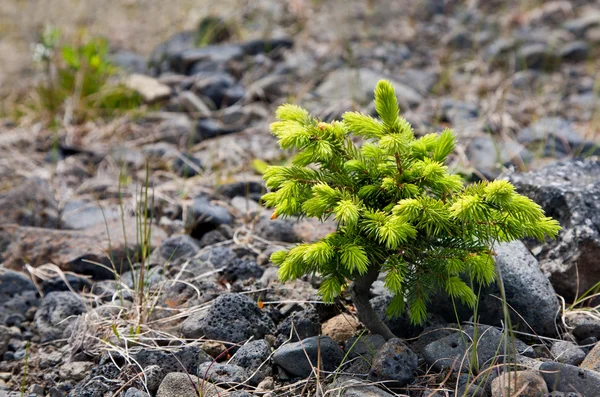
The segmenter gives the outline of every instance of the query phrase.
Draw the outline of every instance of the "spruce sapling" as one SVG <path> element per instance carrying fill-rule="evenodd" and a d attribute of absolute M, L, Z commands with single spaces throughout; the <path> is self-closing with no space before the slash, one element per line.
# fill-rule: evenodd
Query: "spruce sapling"
<path fill-rule="evenodd" d="M 496 242 L 506 242 L 526 237 L 543 238 L 556 236 L 560 228 L 556 221 L 546 216 L 538 204 L 516 192 L 514 186 L 504 179 L 465 186 L 460 176 L 449 173 L 444 161 L 455 148 L 455 135 L 449 128 L 438 134 L 428 134 L 417 139 L 410 124 L 400 116 L 396 97 L 391 82 L 381 80 L 375 90 L 375 107 L 380 120 L 357 112 L 344 113 L 343 120 L 327 123 L 314 119 L 305 109 L 289 104 L 280 106 L 276 113 L 278 121 L 271 124 L 271 131 L 278 138 L 281 148 L 298 151 L 289 166 L 270 166 L 265 170 L 264 178 L 270 191 L 263 198 L 265 205 L 274 208 L 273 218 L 287 216 L 314 217 L 324 220 L 331 217 L 338 223 L 337 231 L 314 243 L 300 244 L 288 250 L 275 252 L 270 260 L 279 267 L 279 277 L 283 282 L 316 272 L 323 277 L 319 292 L 324 301 L 331 302 L 352 281 L 350 290 L 359 318 L 370 331 L 390 339 L 394 336 L 372 308 L 369 301 L 369 289 L 382 271 L 385 275 L 385 286 L 393 296 L 387 315 L 394 316 L 406 311 L 412 323 L 420 324 L 427 318 L 426 306 L 431 295 L 440 290 L 472 307 L 477 301 L 473 284 L 488 285 L 496 278 L 493 247 Z"/>

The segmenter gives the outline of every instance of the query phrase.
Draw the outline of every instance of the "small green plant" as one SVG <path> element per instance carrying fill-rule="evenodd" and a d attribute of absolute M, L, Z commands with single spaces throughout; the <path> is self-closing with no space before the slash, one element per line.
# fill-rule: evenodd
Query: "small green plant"
<path fill-rule="evenodd" d="M 41 64 L 44 72 L 44 78 L 36 87 L 36 99 L 34 107 L 47 113 L 48 118 L 53 121 L 62 113 L 70 113 L 75 122 L 80 122 L 96 116 L 109 116 L 119 110 L 136 108 L 141 105 L 142 99 L 140 95 L 124 86 L 113 81 L 119 69 L 109 61 L 109 45 L 104 39 L 98 38 L 82 39 L 80 44 L 74 45 L 60 45 L 60 31 L 56 29 L 46 29 L 41 36 L 40 41 L 34 48 L 34 59 Z"/>
<path fill-rule="evenodd" d="M 345 113 L 342 121 L 325 123 L 311 117 L 307 111 L 297 106 L 286 104 L 277 109 L 277 121 L 270 125 L 282 148 L 298 150 L 290 166 L 269 166 L 263 176 L 270 191 L 262 197 L 266 206 L 275 208 L 273 217 L 284 216 L 316 217 L 322 220 L 332 217 L 338 222 L 338 230 L 315 243 L 298 245 L 288 250 L 275 252 L 270 259 L 280 267 L 279 275 L 283 282 L 317 272 L 323 277 L 319 292 L 325 301 L 332 301 L 352 280 L 351 294 L 360 319 L 370 331 L 389 339 L 394 336 L 373 310 L 369 302 L 369 289 L 381 272 L 385 272 L 385 286 L 394 295 L 387 314 L 394 316 L 407 310 L 412 323 L 423 323 L 427 315 L 426 305 L 431 295 L 441 290 L 471 306 L 476 304 L 475 283 L 486 285 L 494 281 L 496 276 L 493 247 L 496 242 L 510 241 L 529 236 L 542 240 L 547 236 L 555 237 L 560 228 L 556 221 L 546 216 L 540 206 L 525 196 L 519 195 L 508 181 L 482 182 L 465 187 L 460 177 L 449 173 L 444 163 L 455 147 L 455 136 L 451 130 L 415 138 L 411 125 L 400 116 L 394 89 L 388 81 L 380 81 L 375 90 L 375 108 L 381 120 L 356 112 Z"/>

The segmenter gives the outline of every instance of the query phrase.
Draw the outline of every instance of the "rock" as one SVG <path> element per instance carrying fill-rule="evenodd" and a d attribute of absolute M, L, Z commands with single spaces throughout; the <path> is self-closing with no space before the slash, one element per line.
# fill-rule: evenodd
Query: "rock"
<path fill-rule="evenodd" d="M 214 119 L 202 119 L 197 122 L 196 127 L 196 131 L 193 138 L 193 143 L 198 143 L 204 140 L 218 137 L 239 132 L 242 130 L 242 126 L 237 125 L 229 126 L 221 122 Z"/>
<path fill-rule="evenodd" d="M 232 217 L 226 209 L 218 205 L 212 204 L 209 201 L 206 197 L 199 197 L 194 200 L 192 205 L 188 210 L 186 218 L 186 224 L 189 225 L 190 235 L 195 238 L 199 239 L 208 232 L 216 229 L 219 225 L 226 224 L 228 225 L 232 223 Z"/>
<path fill-rule="evenodd" d="M 135 361 L 136 370 L 147 370 L 151 367 L 155 374 L 155 383 L 158 383 L 158 379 L 162 380 L 161 376 L 172 373 L 183 373 L 196 374 L 198 371 L 198 366 L 207 362 L 212 362 L 212 358 L 207 355 L 202 349 L 197 346 L 190 346 L 172 351 L 151 350 L 149 349 L 141 350 L 132 354 L 132 356 Z M 159 366 L 161 371 L 157 371 L 153 366 Z"/>
<path fill-rule="evenodd" d="M 532 159 L 532 155 L 520 144 L 508 138 L 500 140 L 495 139 L 488 135 L 483 135 L 473 139 L 467 148 L 467 156 L 470 161 L 472 167 L 491 179 L 498 176 L 503 166 L 515 165 L 520 168 L 524 164 L 529 163 Z"/>
<path fill-rule="evenodd" d="M 203 168 L 202 161 L 197 157 L 189 153 L 182 153 L 173 158 L 171 162 L 171 167 L 174 172 L 178 175 L 184 178 L 190 178 L 198 175 L 202 173 Z"/>
<path fill-rule="evenodd" d="M 589 352 L 581 364 L 580 367 L 586 369 L 595 371 L 600 373 L 600 344 L 597 343 Z M 573 365 L 579 365 L 575 364 L 567 363 Z M 576 356 L 579 358 L 579 355 Z"/>
<path fill-rule="evenodd" d="M 519 241 L 509 243 L 500 243 L 495 246 L 496 256 L 495 260 L 501 272 L 507 301 L 511 315 L 512 324 L 515 328 L 524 332 L 534 332 L 541 335 L 550 336 L 556 336 L 557 332 L 556 319 L 561 307 L 555 292 L 547 277 L 543 273 L 538 262 L 523 243 Z M 488 287 L 484 287 L 481 294 L 479 309 L 479 321 L 485 324 L 501 326 L 501 321 L 503 314 L 502 302 L 497 298 L 501 294 L 496 283 Z"/>
<path fill-rule="evenodd" d="M 169 117 L 158 124 L 158 134 L 162 143 L 170 143 L 176 145 L 181 145 L 181 147 L 186 147 L 189 145 L 190 139 L 195 137 L 195 128 L 193 122 L 185 115 L 179 114 L 175 117 Z"/>
<path fill-rule="evenodd" d="M 356 334 L 360 326 L 359 322 L 354 316 L 342 313 L 326 321 L 322 327 L 322 334 L 330 337 L 335 341 L 339 343 L 343 343 Z"/>
<path fill-rule="evenodd" d="M 129 51 L 118 51 L 109 55 L 110 61 L 125 71 L 129 73 L 142 74 L 146 74 L 148 71 L 146 60 L 142 55 Z"/>
<path fill-rule="evenodd" d="M 582 362 L 586 357 L 586 353 L 579 346 L 572 342 L 566 341 L 557 341 L 552 345 L 551 352 L 556 361 L 567 364 L 576 366 L 582 363 Z M 584 368 L 592 369 L 594 368 L 585 367 Z M 599 358 L 599 364 L 600 362 L 600 356 Z"/>
<path fill-rule="evenodd" d="M 257 55 L 263 53 L 268 53 L 276 50 L 283 49 L 288 49 L 293 47 L 294 42 L 292 38 L 282 37 L 283 38 L 264 39 L 260 39 L 252 40 L 242 44 L 243 51 L 247 55 Z"/>
<path fill-rule="evenodd" d="M 114 221 L 119 219 L 121 215 L 121 209 L 117 206 L 101 206 L 96 202 L 89 202 L 78 200 L 75 200 L 65 203 L 61 215 L 61 228 L 66 229 L 84 230 L 100 224 L 105 225 L 105 221 Z"/>
<path fill-rule="evenodd" d="M 298 242 L 298 237 L 295 231 L 293 223 L 288 220 L 276 219 L 272 220 L 268 217 L 261 217 L 257 223 L 255 228 L 255 232 L 258 236 L 271 241 L 290 242 L 288 243 Z"/>
<path fill-rule="evenodd" d="M 243 368 L 237 365 L 231 364 L 212 362 L 201 363 L 198 369 L 198 376 L 205 380 L 225 388 L 235 387 L 246 381 L 248 377 L 247 371 Z"/>
<path fill-rule="evenodd" d="M 499 38 L 491 43 L 486 50 L 485 55 L 485 59 L 489 62 L 493 64 L 507 64 L 508 54 L 514 50 L 515 46 L 515 40 L 503 38 Z"/>
<path fill-rule="evenodd" d="M 373 381 L 383 382 L 389 387 L 402 387 L 414 378 L 413 374 L 417 367 L 418 363 L 418 356 L 413 352 L 399 339 L 394 338 L 389 340 L 379 349 L 375 355 L 369 377 Z"/>
<path fill-rule="evenodd" d="M 276 331 L 277 339 L 275 346 L 279 346 L 286 341 L 294 342 L 306 339 L 307 338 L 320 335 L 321 331 L 321 324 L 319 321 L 317 313 L 314 309 L 310 309 L 292 313 L 282 321 L 278 326 Z"/>
<path fill-rule="evenodd" d="M 458 25 L 449 32 L 442 37 L 442 42 L 445 46 L 450 47 L 456 49 L 471 49 L 473 46 L 473 34 L 463 27 Z"/>
<path fill-rule="evenodd" d="M 540 170 L 519 174 L 512 174 L 506 177 L 516 186 L 519 193 L 526 195 L 540 205 L 547 215 L 559 221 L 563 228 L 556 239 L 541 243 L 527 241 L 528 246 L 536 256 L 544 273 L 548 276 L 556 292 L 568 301 L 572 301 L 576 295 L 580 296 L 595 284 L 600 277 L 600 263 L 596 260 L 600 255 L 600 161 L 571 161 L 554 163 Z"/>
<path fill-rule="evenodd" d="M 560 58 L 551 47 L 545 44 L 538 43 L 536 44 L 529 44 L 522 47 L 517 51 L 517 66 L 522 69 L 551 70 L 555 68 L 560 63 Z"/>
<path fill-rule="evenodd" d="M 539 372 L 544 379 L 550 391 L 556 391 L 568 393 L 578 393 L 582 396 L 595 396 L 600 388 L 600 373 L 570 365 L 554 362 L 545 362 L 540 365 Z"/>
<path fill-rule="evenodd" d="M 385 78 L 392 81 L 398 101 L 399 105 L 405 109 L 418 105 L 423 99 L 421 95 L 412 88 L 398 81 L 391 80 L 380 72 L 368 69 L 361 69 L 341 68 L 332 71 L 317 88 L 315 92 L 319 97 L 325 100 L 343 100 L 351 98 L 358 103 L 364 105 L 370 103 L 374 97 L 373 91 L 378 81 Z"/>
<path fill-rule="evenodd" d="M 328 371 L 335 371 L 342 361 L 344 354 L 342 350 L 335 341 L 328 337 L 313 336 L 298 342 L 289 343 L 282 346 L 274 353 L 273 358 L 275 363 L 293 377 L 305 378 L 311 375 L 314 368 L 318 366 L 317 359 L 320 351 L 320 356 L 322 361 L 321 370 Z"/>
<path fill-rule="evenodd" d="M 0 325 L 0 357 L 1 357 L 7 352 L 9 343 L 11 339 L 12 335 L 12 333 L 9 328 L 4 326 Z"/>
<path fill-rule="evenodd" d="M 398 76 L 398 80 L 410 87 L 414 89 L 422 95 L 425 96 L 432 90 L 437 83 L 439 79 L 439 73 L 430 70 L 414 69 L 406 69 L 402 74 Z"/>
<path fill-rule="evenodd" d="M 518 141 L 525 144 L 540 143 L 544 145 L 544 155 L 558 158 L 575 153 L 595 151 L 593 142 L 588 142 L 575 130 L 570 122 L 562 118 L 556 117 L 551 118 L 542 118 L 533 123 L 529 127 L 519 131 L 517 137 Z"/>
<path fill-rule="evenodd" d="M 59 370 L 59 375 L 61 380 L 66 381 L 73 381 L 78 382 L 84 379 L 89 373 L 95 365 L 93 362 L 83 361 L 76 361 L 63 364 Z"/>
<path fill-rule="evenodd" d="M 571 332 L 579 342 L 580 342 L 591 337 L 592 338 L 600 339 L 600 319 L 595 318 L 595 316 L 590 316 L 585 313 L 567 311 L 564 315 L 567 326 L 573 330 Z"/>
<path fill-rule="evenodd" d="M 156 397 L 197 397 L 200 395 L 203 397 L 227 397 L 228 393 L 221 388 L 203 380 L 193 375 L 177 372 L 167 374 L 161 383 L 156 395 Z"/>
<path fill-rule="evenodd" d="M 428 364 L 439 370 L 450 368 L 457 370 L 468 370 L 470 363 L 471 346 L 474 339 L 474 329 L 471 325 L 462 327 L 462 331 L 454 333 L 432 342 L 426 345 L 423 351 L 423 357 Z M 495 328 L 483 325 L 479 325 L 477 332 L 477 348 L 478 369 L 488 368 L 494 365 L 496 361 L 502 358 L 501 352 L 505 351 L 503 333 Z M 513 339 L 507 348 L 508 354 L 532 354 L 532 349 L 518 339 Z"/>
<path fill-rule="evenodd" d="M 192 258 L 200 252 L 200 249 L 196 241 L 191 237 L 187 235 L 175 235 L 163 240 L 159 246 L 151 253 L 149 260 L 150 265 L 156 265 L 162 267 L 167 263 L 173 266 L 181 264 L 187 260 Z"/>
<path fill-rule="evenodd" d="M 138 252 L 139 247 L 135 237 L 138 232 L 135 218 L 127 216 L 124 220 L 118 219 L 97 225 L 88 229 L 84 232 L 78 231 L 55 230 L 29 227 L 19 227 L 15 225 L 0 225 L 0 245 L 6 248 L 0 252 L 0 261 L 10 268 L 22 268 L 26 261 L 34 267 L 48 263 L 52 263 L 58 266 L 63 270 L 85 275 L 90 275 L 94 279 L 114 278 L 114 274 L 110 269 L 115 266 L 118 271 L 128 270 L 130 261 L 126 258 L 133 252 Z M 151 247 L 158 246 L 161 240 L 167 236 L 159 227 L 152 227 Z M 106 269 L 92 262 L 101 263 L 109 269 Z M 133 256 L 132 263 L 137 260 Z M 127 238 L 124 238 L 124 231 Z"/>
<path fill-rule="evenodd" d="M 226 73 L 216 73 L 204 78 L 198 78 L 193 87 L 194 92 L 208 99 L 213 103 L 215 108 L 219 109 L 227 107 L 241 100 L 245 95 L 245 89 L 239 84 L 235 80 L 232 76 Z"/>
<path fill-rule="evenodd" d="M 227 264 L 225 268 L 221 272 L 221 279 L 222 279 L 231 283 L 238 281 L 242 281 L 250 279 L 260 279 L 264 272 L 264 269 L 258 265 L 255 261 L 236 258 L 235 260 Z"/>
<path fill-rule="evenodd" d="M 600 13 L 589 13 L 579 18 L 569 20 L 564 23 L 564 27 L 576 36 L 579 37 L 583 37 L 588 29 L 600 26 Z"/>
<path fill-rule="evenodd" d="M 268 376 L 272 375 L 272 367 L 270 360 L 271 349 L 268 343 L 264 340 L 257 340 L 255 341 L 251 341 L 240 348 L 230 361 L 231 364 L 234 364 L 244 368 L 251 377 L 249 381 L 249 385 L 257 385 L 261 382 Z"/>
<path fill-rule="evenodd" d="M 237 196 L 232 199 L 230 203 L 233 208 L 241 215 L 247 218 L 251 218 L 256 216 L 261 210 L 261 206 L 255 201 L 241 196 Z"/>
<path fill-rule="evenodd" d="M 29 278 L 22 273 L 6 269 L 0 266 L 0 324 L 20 326 L 22 322 L 26 320 L 26 313 L 39 304 L 39 297 L 36 288 Z"/>
<path fill-rule="evenodd" d="M 184 91 L 179 93 L 177 97 L 178 101 L 184 109 L 195 117 L 207 117 L 211 115 L 211 110 L 194 92 L 190 91 Z"/>
<path fill-rule="evenodd" d="M 145 377 L 145 385 L 149 392 L 154 394 L 158 389 L 162 381 L 166 375 L 161 366 L 157 365 L 149 365 L 142 369 Z"/>
<path fill-rule="evenodd" d="M 92 285 L 89 278 L 77 276 L 73 274 L 65 274 L 62 276 L 55 276 L 44 280 L 41 284 L 42 293 L 46 295 L 52 292 L 65 291 L 70 291 L 69 287 L 70 288 L 76 291 L 81 291 L 85 289 L 90 290 Z"/>
<path fill-rule="evenodd" d="M 22 183 L 5 193 L 0 193 L 0 224 L 8 224 L 12 223 L 24 226 L 28 226 L 48 228 L 59 228 L 60 222 L 58 204 L 47 182 L 41 179 L 33 178 Z"/>
<path fill-rule="evenodd" d="M 126 392 L 124 397 L 150 397 L 149 394 L 146 393 L 135 388 L 131 387 Z"/>
<path fill-rule="evenodd" d="M 197 317 L 193 316 L 184 321 L 181 327 L 182 334 L 187 338 L 195 338 L 204 337 L 225 342 L 237 343 L 242 342 L 251 337 L 261 339 L 268 333 L 273 333 L 275 328 L 271 319 L 249 298 L 245 295 L 235 294 L 226 294 L 218 297 L 206 313 Z"/>
<path fill-rule="evenodd" d="M 141 95 L 145 102 L 151 103 L 168 98 L 171 94 L 171 89 L 169 86 L 162 84 L 152 77 L 140 74 L 133 74 L 128 76 L 124 82 L 125 86 Z"/>
<path fill-rule="evenodd" d="M 577 41 L 566 44 L 559 49 L 559 55 L 561 59 L 565 61 L 578 62 L 585 61 L 588 57 L 590 50 L 589 45 L 584 41 Z"/>
<path fill-rule="evenodd" d="M 257 202 L 261 200 L 260 199 L 267 191 L 262 181 L 253 181 L 243 182 L 239 181 L 241 182 L 236 182 L 220 185 L 215 189 L 215 195 L 220 195 L 232 199 L 237 196 L 247 197 Z"/>
<path fill-rule="evenodd" d="M 44 297 L 40 306 L 35 315 L 34 322 L 42 342 L 46 342 L 64 338 L 63 333 L 71 323 L 75 321 L 75 317 L 85 312 L 86 308 L 84 303 L 80 297 L 70 292 L 52 292 Z"/>
<path fill-rule="evenodd" d="M 372 364 L 372 360 L 376 353 L 385 343 L 385 339 L 380 335 L 363 335 L 358 337 L 353 337 L 347 340 L 345 344 L 345 351 L 349 360 L 359 357 L 368 362 L 369 366 Z"/>
<path fill-rule="evenodd" d="M 549 392 L 543 377 L 532 371 L 511 371 L 513 372 L 504 373 L 500 375 L 491 382 L 491 391 L 492 397 L 504 397 L 512 394 L 518 391 L 518 395 L 524 397 L 535 397 L 545 395 Z"/>
<path fill-rule="evenodd" d="M 178 73 L 192 75 L 203 72 L 214 72 L 226 70 L 226 64 L 231 61 L 242 58 L 244 54 L 243 48 L 238 44 L 227 44 L 225 45 L 212 45 L 199 48 L 195 48 L 187 49 L 173 55 L 169 61 L 171 69 Z"/>
<path fill-rule="evenodd" d="M 330 385 L 329 390 L 333 391 L 333 396 L 340 397 L 393 397 L 393 395 L 368 382 L 345 376 L 340 376 Z"/>

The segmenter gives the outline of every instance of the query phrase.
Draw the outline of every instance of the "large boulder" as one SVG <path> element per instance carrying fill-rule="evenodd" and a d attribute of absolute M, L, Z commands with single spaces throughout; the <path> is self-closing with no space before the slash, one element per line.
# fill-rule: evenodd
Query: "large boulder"
<path fill-rule="evenodd" d="M 571 160 L 552 164 L 540 170 L 519 174 L 512 174 L 507 177 L 516 187 L 518 191 L 541 205 L 547 215 L 559 221 L 563 229 L 557 239 L 540 243 L 532 241 L 526 243 L 539 260 L 542 270 L 549 278 L 557 293 L 570 301 L 590 288 L 600 280 L 600 208 L 600 161 Z"/>

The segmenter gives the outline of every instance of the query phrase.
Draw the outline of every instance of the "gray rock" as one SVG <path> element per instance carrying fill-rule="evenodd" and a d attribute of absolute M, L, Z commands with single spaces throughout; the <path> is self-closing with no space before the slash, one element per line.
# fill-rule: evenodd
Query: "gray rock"
<path fill-rule="evenodd" d="M 600 387 L 600 373 L 580 368 L 566 364 L 554 362 L 544 362 L 539 368 L 539 372 L 546 382 L 549 390 L 568 393 L 578 393 L 582 396 L 596 396 Z"/>
<path fill-rule="evenodd" d="M 190 178 L 196 176 L 200 174 L 203 168 L 202 161 L 197 157 L 189 153 L 182 153 L 171 160 L 171 167 L 174 172 L 178 175 L 184 178 Z"/>
<path fill-rule="evenodd" d="M 177 236 L 172 236 L 162 241 L 160 246 L 159 246 L 150 254 L 149 263 L 152 265 L 163 266 L 168 262 L 171 266 L 176 266 L 195 256 L 195 255 L 199 253 L 200 249 L 196 241 L 191 237 L 187 235 L 175 235 Z"/>
<path fill-rule="evenodd" d="M 237 196 L 241 196 L 246 197 L 255 201 L 259 201 L 262 195 L 267 192 L 266 188 L 262 181 L 252 181 L 244 182 L 240 181 L 231 183 L 219 185 L 215 190 L 216 195 L 224 196 L 231 199 Z"/>
<path fill-rule="evenodd" d="M 565 22 L 564 25 L 565 28 L 578 37 L 583 37 L 588 29 L 595 27 L 600 26 L 600 13 L 589 13 L 579 18 L 575 19 L 571 19 Z"/>
<path fill-rule="evenodd" d="M 423 351 L 423 357 L 428 364 L 439 370 L 450 368 L 457 370 L 468 370 L 470 366 L 470 356 L 475 332 L 473 326 L 464 326 L 461 331 L 452 334 L 430 343 L 426 345 Z M 478 366 L 480 370 L 494 365 L 496 361 L 501 359 L 504 351 L 504 337 L 501 331 L 493 327 L 479 325 L 477 331 L 477 352 Z M 507 347 L 508 354 L 531 354 L 532 349 L 518 339 L 514 339 Z"/>
<path fill-rule="evenodd" d="M 294 243 L 299 241 L 299 238 L 295 230 L 294 225 L 290 220 L 276 219 L 272 220 L 268 217 L 261 217 L 258 221 L 255 228 L 255 232 L 258 236 L 271 241 L 276 241 Z"/>
<path fill-rule="evenodd" d="M 8 349 L 8 346 L 12 336 L 12 333 L 8 327 L 2 326 L 0 324 L 0 356 L 1 358 Z"/>
<path fill-rule="evenodd" d="M 518 141 L 525 144 L 539 143 L 544 145 L 544 155 L 558 158 L 575 153 L 582 153 L 591 154 L 598 150 L 593 142 L 587 142 L 574 128 L 570 122 L 562 118 L 556 117 L 539 119 L 528 127 L 520 131 L 517 136 Z"/>
<path fill-rule="evenodd" d="M 121 68 L 130 73 L 134 73 L 145 74 L 148 72 L 147 63 L 145 57 L 139 54 L 129 51 L 119 51 L 108 56 L 111 62 Z"/>
<path fill-rule="evenodd" d="M 130 387 L 126 392 L 124 397 L 150 397 L 149 394 L 138 389 L 133 387 Z"/>
<path fill-rule="evenodd" d="M 83 361 L 74 361 L 63 364 L 59 369 L 59 376 L 61 380 L 66 381 L 73 381 L 77 382 L 82 380 L 86 378 L 95 365 L 93 362 Z"/>
<path fill-rule="evenodd" d="M 177 372 L 167 374 L 161 383 L 156 395 L 156 397 L 197 397 L 200 395 L 203 397 L 210 397 L 225 396 L 225 390 L 193 375 Z"/>
<path fill-rule="evenodd" d="M 248 376 L 252 376 L 249 381 L 249 385 L 257 385 L 268 376 L 272 375 L 272 366 L 270 360 L 271 349 L 268 343 L 264 340 L 259 340 L 255 341 L 252 341 L 242 346 L 232 358 L 230 363 L 237 365 L 247 370 Z"/>
<path fill-rule="evenodd" d="M 433 88 L 437 83 L 439 78 L 439 74 L 433 71 L 428 70 L 416 69 L 406 69 L 402 74 L 398 76 L 398 81 L 399 81 L 414 89 L 422 95 L 426 95 L 431 92 Z"/>
<path fill-rule="evenodd" d="M 552 345 L 551 352 L 556 361 L 562 363 L 576 366 L 582 363 L 586 356 L 586 353 L 579 346 L 572 342 L 566 341 L 557 341 Z"/>
<path fill-rule="evenodd" d="M 379 80 L 384 79 L 390 80 L 394 86 L 399 105 L 405 109 L 418 105 L 423 99 L 421 95 L 412 88 L 398 81 L 391 79 L 380 72 L 368 69 L 358 69 L 342 68 L 332 71 L 326 78 L 317 88 L 315 92 L 319 97 L 328 100 L 344 100 L 351 98 L 360 104 L 367 105 L 374 97 L 374 90 Z"/>
<path fill-rule="evenodd" d="M 64 338 L 63 333 L 71 323 L 75 321 L 77 316 L 85 312 L 86 308 L 84 303 L 80 297 L 70 292 L 53 292 L 45 296 L 35 315 L 34 322 L 42 342 L 46 342 Z"/>
<path fill-rule="evenodd" d="M 210 118 L 198 120 L 193 138 L 193 143 L 198 143 L 205 140 L 214 138 L 238 132 L 242 130 L 242 126 L 238 125 L 227 125 L 217 120 Z"/>
<path fill-rule="evenodd" d="M 58 228 L 60 224 L 58 204 L 46 181 L 38 178 L 33 178 L 27 180 L 10 190 L 4 193 L 0 193 L 0 223 L 5 224 L 12 223 L 24 226 L 30 226 L 48 228 Z"/>
<path fill-rule="evenodd" d="M 230 74 L 224 73 L 218 73 L 216 74 L 211 74 L 203 78 L 198 78 L 193 87 L 193 91 L 205 98 L 208 98 L 213 103 L 215 108 L 219 109 L 229 106 L 242 99 L 245 94 L 245 89 L 240 85 L 236 81 Z"/>
<path fill-rule="evenodd" d="M 258 307 L 254 301 L 245 295 L 237 294 L 226 294 L 218 297 L 207 312 L 201 317 L 190 317 L 181 325 L 181 331 L 186 338 L 195 338 L 204 337 L 225 342 L 238 343 L 246 340 L 251 337 L 262 339 L 266 334 L 274 332 L 274 325 L 271 319 L 262 311 Z"/>
<path fill-rule="evenodd" d="M 565 315 L 566 322 L 569 327 L 573 329 L 571 332 L 579 342 L 581 342 L 586 339 L 591 338 L 600 339 L 600 320 L 597 319 L 584 313 L 568 312 Z"/>
<path fill-rule="evenodd" d="M 137 370 L 148 370 L 153 371 L 154 383 L 158 383 L 157 381 L 159 377 L 169 373 L 179 372 L 193 374 L 197 373 L 199 365 L 206 362 L 211 362 L 212 358 L 205 353 L 199 346 L 191 346 L 173 351 L 149 350 L 150 349 L 141 350 L 132 354 L 137 366 L 142 366 Z M 158 372 L 154 366 L 161 367 Z"/>
<path fill-rule="evenodd" d="M 529 44 L 522 47 L 517 51 L 517 66 L 522 69 L 549 70 L 553 69 L 560 63 L 560 58 L 549 45 L 538 43 L 534 44 Z"/>
<path fill-rule="evenodd" d="M 211 110 L 208 105 L 193 92 L 191 91 L 182 91 L 177 97 L 176 101 L 189 113 L 193 116 L 198 117 L 210 117 Z"/>
<path fill-rule="evenodd" d="M 330 385 L 329 389 L 333 392 L 327 394 L 337 397 L 393 397 L 393 395 L 368 382 L 345 376 L 340 376 Z"/>
<path fill-rule="evenodd" d="M 509 53 L 514 50 L 515 46 L 515 40 L 511 39 L 499 38 L 490 44 L 486 50 L 485 59 L 489 62 L 495 64 L 503 64 L 507 62 L 508 56 Z"/>
<path fill-rule="evenodd" d="M 198 371 L 198 375 L 200 378 L 222 387 L 227 388 L 234 387 L 239 385 L 247 380 L 248 376 L 246 369 L 234 364 L 211 362 L 207 362 L 199 365 Z"/>
<path fill-rule="evenodd" d="M 283 320 L 277 327 L 276 334 L 277 338 L 275 346 L 277 347 L 284 343 L 285 341 L 294 342 L 315 336 L 320 335 L 321 331 L 321 325 L 316 310 L 312 309 L 295 312 Z"/>
<path fill-rule="evenodd" d="M 472 167 L 476 169 L 487 177 L 492 179 L 500 174 L 502 167 L 506 166 L 515 165 L 520 166 L 524 164 L 528 164 L 532 159 L 532 154 L 525 149 L 524 146 L 510 139 L 495 139 L 487 134 L 473 139 L 467 148 L 467 155 Z"/>
<path fill-rule="evenodd" d="M 390 339 L 379 349 L 375 355 L 369 377 L 372 380 L 382 382 L 391 387 L 402 387 L 412 380 L 414 376 L 413 374 L 417 367 L 418 363 L 418 356 L 411 350 L 399 339 Z"/>
<path fill-rule="evenodd" d="M 160 385 L 166 374 L 163 370 L 160 365 L 148 365 L 143 369 L 145 385 L 149 392 L 154 393 L 157 391 Z"/>
<path fill-rule="evenodd" d="M 258 265 L 255 261 L 236 258 L 235 260 L 227 264 L 225 268 L 221 273 L 223 279 L 231 283 L 239 280 L 242 281 L 250 279 L 260 279 L 264 272 L 264 269 Z"/>
<path fill-rule="evenodd" d="M 501 272 L 507 301 L 511 315 L 512 323 L 515 328 L 524 332 L 534 332 L 541 335 L 550 336 L 556 336 L 557 332 L 556 319 L 559 312 L 560 305 L 555 292 L 547 277 L 543 273 L 538 262 L 523 243 L 519 241 L 508 243 L 501 243 L 494 247 L 497 253 L 495 260 Z M 502 303 L 497 297 L 501 295 L 497 283 L 482 290 L 479 308 L 480 322 L 487 324 L 500 326 L 503 315 Z"/>
<path fill-rule="evenodd" d="M 89 202 L 78 200 L 66 202 L 63 208 L 61 215 L 61 224 L 62 228 L 67 229 L 85 230 L 86 229 L 99 224 L 104 224 L 108 220 L 120 219 L 121 212 L 118 206 L 100 207 L 97 202 Z"/>
<path fill-rule="evenodd" d="M 556 292 L 568 301 L 572 300 L 577 294 L 581 295 L 596 283 L 600 274 L 600 263 L 597 259 L 600 253 L 600 161 L 571 161 L 554 163 L 540 170 L 519 174 L 512 174 L 507 177 L 516 187 L 518 191 L 541 205 L 547 215 L 559 221 L 563 228 L 556 240 L 551 240 L 542 244 L 532 241 L 526 242 L 539 261 L 543 271 L 549 278 Z"/>
<path fill-rule="evenodd" d="M 219 225 L 232 223 L 232 218 L 227 209 L 215 204 L 211 204 L 207 197 L 197 197 L 194 201 L 186 216 L 186 224 L 189 226 L 190 234 L 193 238 L 199 239 L 208 232 L 216 229 Z"/>
<path fill-rule="evenodd" d="M 293 377 L 297 377 L 306 378 L 312 374 L 312 369 L 317 367 L 318 363 L 319 348 L 322 361 L 321 369 L 325 371 L 335 371 L 342 361 L 344 354 L 342 350 L 335 341 L 328 337 L 313 336 L 301 341 L 287 344 L 282 346 L 274 353 L 273 358 L 275 363 Z"/>
<path fill-rule="evenodd" d="M 25 316 L 28 311 L 39 304 L 39 297 L 36 289 L 33 283 L 25 274 L 0 267 L 0 324 L 3 324 L 19 326 L 22 322 L 26 320 Z M 0 251 L 2 246 L 2 239 L 0 236 Z"/>
<path fill-rule="evenodd" d="M 461 26 L 457 26 L 445 35 L 442 39 L 442 43 L 446 46 L 457 49 L 471 49 L 473 46 L 473 33 Z"/>
<path fill-rule="evenodd" d="M 576 62 L 585 61 L 588 57 L 590 51 L 590 47 L 586 42 L 582 41 L 577 41 L 566 44 L 559 49 L 559 57 L 565 61 L 569 61 Z"/>

